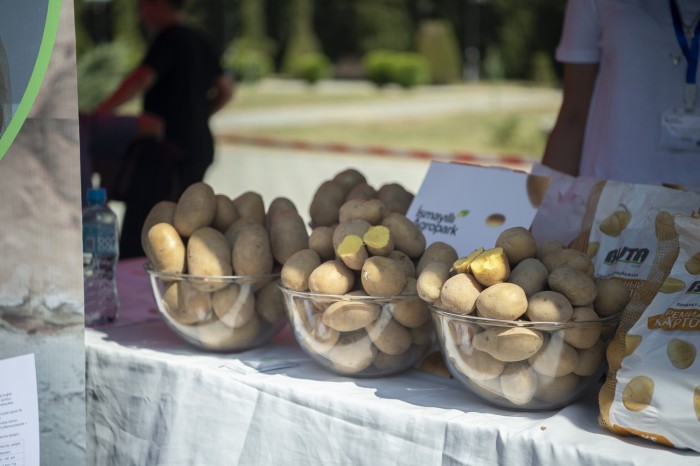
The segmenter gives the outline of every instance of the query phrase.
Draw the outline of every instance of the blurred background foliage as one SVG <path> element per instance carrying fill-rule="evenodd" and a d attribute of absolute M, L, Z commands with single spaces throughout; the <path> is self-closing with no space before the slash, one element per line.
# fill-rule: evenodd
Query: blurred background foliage
<path fill-rule="evenodd" d="M 320 79 L 369 79 L 379 85 L 391 83 L 406 87 L 424 84 L 440 85 L 472 80 L 517 80 L 552 86 L 558 86 L 561 70 L 552 59 L 559 37 L 565 1 L 559 0 L 340 0 L 187 0 L 186 19 L 205 33 L 221 54 L 223 67 L 243 82 L 254 82 L 271 75 L 301 79 L 313 84 Z M 80 109 L 90 111 L 142 57 L 149 38 L 138 19 L 138 0 L 75 0 Z"/>

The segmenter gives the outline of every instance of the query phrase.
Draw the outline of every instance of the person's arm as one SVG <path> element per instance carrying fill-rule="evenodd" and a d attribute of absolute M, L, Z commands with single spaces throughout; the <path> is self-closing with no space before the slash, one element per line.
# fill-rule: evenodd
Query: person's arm
<path fill-rule="evenodd" d="M 141 65 L 128 75 L 111 95 L 96 107 L 94 113 L 104 113 L 111 112 L 124 103 L 151 87 L 156 79 L 156 75 L 152 68 L 146 65 Z"/>
<path fill-rule="evenodd" d="M 576 64 L 568 63 L 564 65 L 563 101 L 557 119 L 548 139 L 543 156 L 542 163 L 551 168 L 574 176 L 578 175 L 585 132 L 589 109 L 599 67 L 597 63 Z"/>
<path fill-rule="evenodd" d="M 235 84 L 231 77 L 226 74 L 220 74 L 215 81 L 212 91 L 213 94 L 211 102 L 210 112 L 210 116 L 222 109 L 233 96 L 235 91 Z"/>

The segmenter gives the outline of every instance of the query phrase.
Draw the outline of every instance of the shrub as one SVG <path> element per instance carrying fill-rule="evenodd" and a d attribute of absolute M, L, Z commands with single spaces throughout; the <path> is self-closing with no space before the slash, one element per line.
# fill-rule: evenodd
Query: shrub
<path fill-rule="evenodd" d="M 427 20 L 421 23 L 418 33 L 417 44 L 417 48 L 420 54 L 425 57 L 428 63 L 433 84 L 446 84 L 459 81 L 461 77 L 461 54 L 452 24 L 445 20 Z"/>
<path fill-rule="evenodd" d="M 297 58 L 297 59 L 292 68 L 292 73 L 295 78 L 303 80 L 312 85 L 322 79 L 330 77 L 332 73 L 332 66 L 329 60 L 325 55 L 318 53 L 307 53 Z"/>
<path fill-rule="evenodd" d="M 380 87 L 390 83 L 392 79 L 392 57 L 395 52 L 380 49 L 367 53 L 362 61 L 367 79 L 376 85 Z"/>
<path fill-rule="evenodd" d="M 411 88 L 420 85 L 426 84 L 430 82 L 430 72 L 427 60 L 420 54 L 408 52 L 404 52 L 395 55 L 392 59 L 392 81 L 397 84 L 405 88 Z"/>
<path fill-rule="evenodd" d="M 227 49 L 222 58 L 222 65 L 224 69 L 230 72 L 235 76 L 237 81 L 244 82 L 257 82 L 270 74 L 273 69 L 273 65 L 272 60 L 269 55 L 261 50 L 257 50 L 252 48 L 242 48 L 237 51 L 234 45 Z"/>

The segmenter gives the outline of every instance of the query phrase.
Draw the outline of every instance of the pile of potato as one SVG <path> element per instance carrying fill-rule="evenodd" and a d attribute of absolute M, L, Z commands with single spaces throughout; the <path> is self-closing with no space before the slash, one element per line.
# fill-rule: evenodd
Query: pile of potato
<path fill-rule="evenodd" d="M 555 241 L 548 241 L 538 245 L 530 232 L 520 226 L 503 231 L 492 249 L 479 249 L 454 261 L 433 261 L 419 274 L 416 287 L 420 298 L 438 308 L 458 314 L 469 315 L 496 320 L 492 323 L 451 317 L 441 330 L 446 359 L 481 393 L 504 398 L 513 405 L 525 407 L 532 405 L 554 403 L 564 400 L 578 388 L 584 378 L 597 376 L 605 355 L 606 343 L 611 336 L 598 319 L 621 312 L 630 300 L 630 293 L 624 282 L 614 279 L 595 278 L 593 265 L 589 256 Z M 544 324 L 538 327 L 537 322 L 582 323 L 566 327 Z M 517 322 L 503 326 L 498 321 Z"/>
<path fill-rule="evenodd" d="M 378 375 L 405 369 L 418 360 L 432 344 L 434 334 L 427 305 L 416 296 L 416 267 L 426 251 L 426 240 L 420 229 L 404 215 L 414 196 L 398 184 L 388 184 L 375 191 L 357 170 L 349 169 L 322 183 L 315 194 L 310 207 L 312 230 L 307 247 L 292 254 L 281 269 L 281 282 L 289 291 L 288 305 L 292 311 L 292 324 L 300 344 L 318 361 L 337 372 L 344 374 Z"/>
<path fill-rule="evenodd" d="M 246 192 L 234 199 L 222 194 L 215 194 L 211 186 L 202 181 L 188 186 L 177 202 L 163 201 L 154 206 L 145 220 L 142 231 L 142 245 L 151 267 L 158 272 L 188 274 L 183 280 L 164 280 L 163 302 L 173 325 L 192 342 L 211 349 L 238 349 L 249 346 L 277 331 L 286 320 L 283 297 L 275 283 L 281 266 L 295 251 L 308 247 L 308 231 L 294 204 L 286 198 L 276 198 L 270 204 L 267 211 L 260 193 Z"/>

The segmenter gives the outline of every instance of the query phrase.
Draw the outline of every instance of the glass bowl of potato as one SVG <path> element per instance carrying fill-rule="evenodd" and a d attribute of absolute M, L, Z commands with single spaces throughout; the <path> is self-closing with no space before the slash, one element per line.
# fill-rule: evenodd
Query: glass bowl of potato
<path fill-rule="evenodd" d="M 238 352 L 254 348 L 266 343 L 283 328 L 287 321 L 282 295 L 277 285 L 279 274 L 244 275 L 238 276 L 209 276 L 157 271 L 148 263 L 146 269 L 160 316 L 170 329 L 186 342 L 200 349 L 218 352 Z"/>
<path fill-rule="evenodd" d="M 481 399 L 498 407 L 516 410 L 531 411 L 558 409 L 575 401 L 595 388 L 607 368 L 606 349 L 616 330 L 620 314 L 600 317 L 590 308 L 578 308 L 571 319 L 561 322 L 518 320 L 507 320 L 479 317 L 476 312 L 467 315 L 452 312 L 431 304 L 430 308 L 437 337 L 446 364 L 452 376 L 458 380 L 472 393 Z"/>
<path fill-rule="evenodd" d="M 279 287 L 283 293 L 289 322 L 296 340 L 305 353 L 322 367 L 336 374 L 357 377 L 379 377 L 391 375 L 407 370 L 422 359 L 430 350 L 434 342 L 434 332 L 427 305 L 415 294 L 384 296 L 371 296 L 361 291 L 351 291 L 345 294 L 324 294 L 306 291 L 297 291 L 286 287 L 280 283 Z"/>

